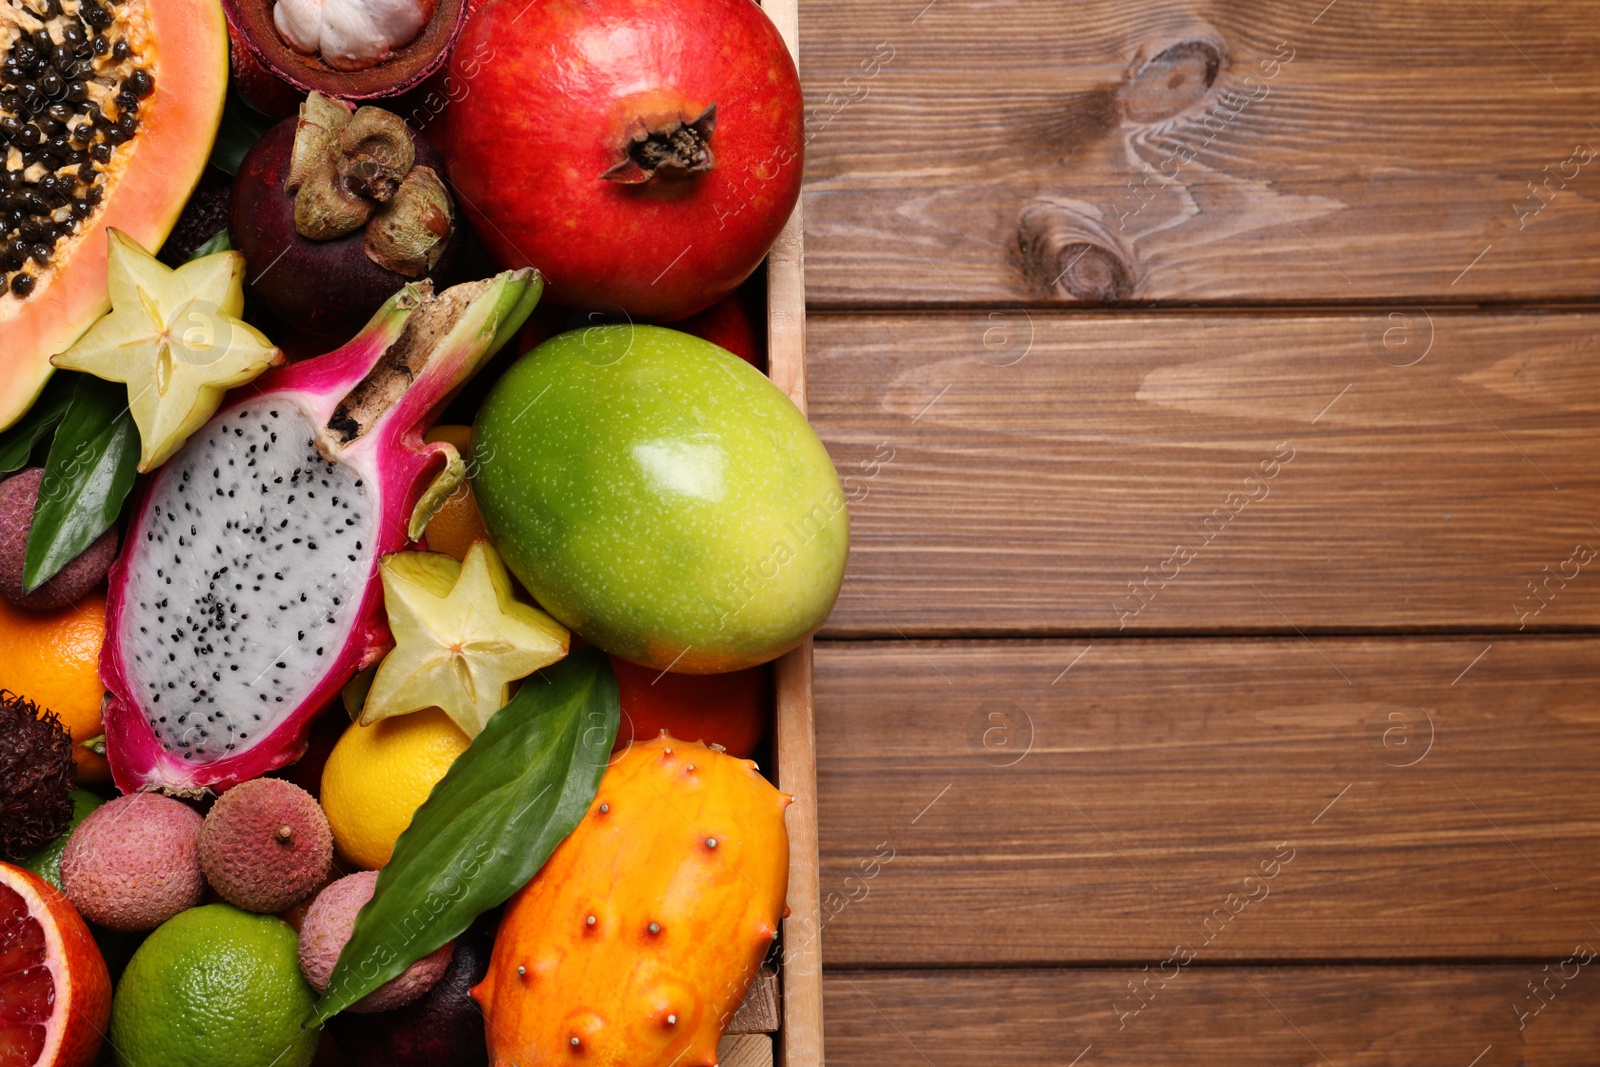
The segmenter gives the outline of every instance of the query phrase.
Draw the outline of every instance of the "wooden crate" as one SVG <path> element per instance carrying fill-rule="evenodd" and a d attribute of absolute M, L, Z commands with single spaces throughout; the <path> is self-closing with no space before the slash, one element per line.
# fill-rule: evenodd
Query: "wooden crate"
<path fill-rule="evenodd" d="M 790 838 L 789 917 L 784 921 L 779 979 L 781 1025 L 776 1035 L 775 1059 L 779 1067 L 820 1067 L 823 1062 L 819 875 L 812 647 L 809 639 L 776 663 L 776 770 L 779 787 L 795 797 L 787 816 Z M 805 315 L 802 208 L 798 203 L 767 259 L 768 374 L 802 411 L 806 410 Z M 764 0 L 763 5 L 798 61 L 798 0 Z M 730 1035 L 721 1051 L 728 1067 L 748 1067 L 751 1041 Z"/>

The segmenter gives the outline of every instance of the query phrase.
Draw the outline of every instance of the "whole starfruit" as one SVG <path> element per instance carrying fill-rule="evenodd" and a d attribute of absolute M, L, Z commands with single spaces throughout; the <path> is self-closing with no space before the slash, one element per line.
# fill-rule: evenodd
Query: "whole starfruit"
<path fill-rule="evenodd" d="M 486 978 L 471 991 L 486 1015 L 491 1062 L 497 1067 L 715 1067 L 720 1034 L 743 999 L 777 931 L 787 890 L 788 842 L 783 813 L 792 799 L 761 777 L 754 764 L 700 744 L 675 740 L 664 731 L 655 741 L 634 744 L 608 768 L 586 816 L 530 883 L 513 898 L 503 918 Z"/>

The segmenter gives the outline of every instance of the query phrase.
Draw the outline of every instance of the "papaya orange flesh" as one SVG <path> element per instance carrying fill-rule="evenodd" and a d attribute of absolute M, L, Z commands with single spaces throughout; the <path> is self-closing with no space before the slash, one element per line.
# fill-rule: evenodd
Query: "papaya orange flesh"
<path fill-rule="evenodd" d="M 24 58 L 35 57 L 30 83 L 42 87 L 47 70 L 36 46 L 23 39 L 39 32 L 50 34 L 55 64 L 76 63 L 76 75 L 62 83 L 80 82 L 88 98 L 74 103 L 63 86 L 48 102 L 69 109 L 61 134 L 87 124 L 94 132 L 90 140 L 69 145 L 85 157 L 70 163 L 59 153 L 25 158 L 15 136 L 0 146 L 0 167 L 19 176 L 7 179 L 8 194 L 49 193 L 37 184 L 44 178 L 74 180 L 66 203 L 25 208 L 30 223 L 60 229 L 53 237 L 30 236 L 0 216 L 0 338 L 0 430 L 9 426 L 29 408 L 51 373 L 50 356 L 65 350 L 108 309 L 106 228 L 116 227 L 152 252 L 164 242 L 206 166 L 220 121 L 228 78 L 228 36 L 219 0 L 121 0 L 120 4 L 86 0 L 29 7 L 18 0 L 0 0 L 11 9 L 0 25 L 21 31 L 0 34 L 0 45 L 14 60 L 21 43 Z M 0 119 L 14 119 L 39 131 L 46 111 L 4 112 L 4 98 L 19 95 L 7 88 L 0 95 Z M 74 60 L 61 50 L 85 41 L 91 51 Z M 131 118 L 130 126 L 112 135 L 108 124 Z M 82 117 L 86 106 L 93 105 L 103 124 Z M 48 253 L 42 265 L 30 253 L 42 243 Z M 131 108 L 117 101 L 124 91 L 133 93 Z M 67 13 L 36 17 L 33 7 Z M 99 55 L 92 52 L 96 39 L 106 41 Z"/>
<path fill-rule="evenodd" d="M 663 733 L 656 740 L 634 744 L 609 767 L 586 816 L 535 877 L 511 902 L 502 920 L 486 978 L 473 991 L 486 1016 L 491 1062 L 497 1067 L 710 1067 L 717 1063 L 717 1044 L 777 933 L 787 891 L 788 843 L 783 814 L 791 799 L 762 778 L 753 763 Z"/>

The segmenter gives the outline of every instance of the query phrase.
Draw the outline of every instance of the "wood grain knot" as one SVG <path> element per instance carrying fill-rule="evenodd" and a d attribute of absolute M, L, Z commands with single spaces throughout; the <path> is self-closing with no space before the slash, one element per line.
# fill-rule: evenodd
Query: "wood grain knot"
<path fill-rule="evenodd" d="M 1069 205 L 1046 201 L 1030 204 L 1021 212 L 1018 229 L 1018 264 L 1028 286 L 1038 294 L 1098 303 L 1118 302 L 1130 298 L 1137 282 L 1132 256 L 1112 232 L 1095 218 Z"/>
<path fill-rule="evenodd" d="M 1128 121 L 1139 124 L 1149 124 L 1167 119 L 1193 106 L 1210 92 L 1224 63 L 1224 53 L 1220 41 L 1195 37 L 1170 44 L 1142 63 L 1137 59 L 1119 93 L 1124 115 Z"/>

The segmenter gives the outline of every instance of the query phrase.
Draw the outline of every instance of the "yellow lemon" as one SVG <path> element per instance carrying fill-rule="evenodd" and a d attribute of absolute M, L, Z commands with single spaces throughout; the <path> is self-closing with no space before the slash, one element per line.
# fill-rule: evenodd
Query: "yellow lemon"
<path fill-rule="evenodd" d="M 324 768 L 320 798 L 339 850 L 349 861 L 373 870 L 387 864 L 398 836 L 408 827 L 415 812 L 456 759 L 471 743 L 465 733 L 439 709 L 431 708 L 421 712 L 388 718 L 365 727 L 353 723 L 337 742 Z"/>

